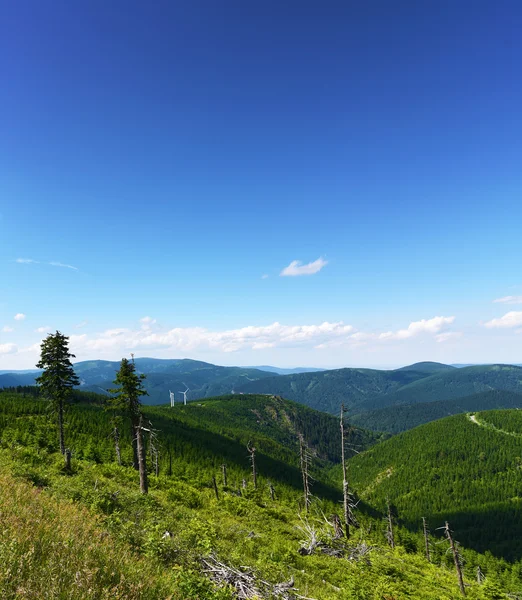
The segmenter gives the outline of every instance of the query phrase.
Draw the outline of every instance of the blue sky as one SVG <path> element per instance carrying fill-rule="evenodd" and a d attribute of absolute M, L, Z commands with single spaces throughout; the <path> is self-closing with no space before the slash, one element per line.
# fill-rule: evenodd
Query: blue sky
<path fill-rule="evenodd" d="M 0 369 L 33 367 L 43 332 L 59 329 L 69 335 L 78 359 L 128 356 L 189 357 L 224 364 L 277 364 L 283 366 L 393 366 L 424 359 L 451 362 L 521 362 L 522 322 L 522 78 L 522 5 L 516 1 L 438 2 L 241 2 L 127 2 L 0 2 L 0 68 L 4 85 L 0 100 Z"/>

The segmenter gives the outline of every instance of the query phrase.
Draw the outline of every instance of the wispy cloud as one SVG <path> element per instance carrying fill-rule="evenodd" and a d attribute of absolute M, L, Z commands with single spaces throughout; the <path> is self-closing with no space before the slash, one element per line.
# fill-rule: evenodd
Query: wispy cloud
<path fill-rule="evenodd" d="M 141 324 L 142 322 L 141 329 L 145 331 L 149 331 L 150 330 L 152 325 L 156 324 L 156 320 L 149 316 L 146 316 L 140 319 Z"/>
<path fill-rule="evenodd" d="M 511 304 L 522 304 L 522 296 L 515 296 L 509 295 L 511 296 L 507 296 L 493 300 L 494 303 Z"/>
<path fill-rule="evenodd" d="M 39 261 L 33 260 L 34 259 L 22 258 L 17 258 L 15 262 L 22 264 L 39 264 Z"/>
<path fill-rule="evenodd" d="M 14 261 L 20 264 L 38 264 L 49 265 L 51 266 L 65 268 L 77 271 L 80 269 L 72 265 L 64 263 L 57 261 L 44 262 L 28 258 L 18 258 Z"/>
<path fill-rule="evenodd" d="M 317 273 L 329 263 L 321 257 L 316 260 L 307 264 L 302 264 L 302 262 L 297 260 L 292 261 L 290 264 L 281 271 L 280 276 L 297 276 L 312 275 Z"/>
<path fill-rule="evenodd" d="M 14 316 L 14 320 L 18 321 L 22 321 L 25 320 L 26 316 L 24 313 L 18 313 Z"/>
<path fill-rule="evenodd" d="M 77 271 L 79 270 L 77 267 L 67 264 L 59 262 L 54 261 L 47 263 L 52 266 L 57 267 L 65 268 Z"/>
<path fill-rule="evenodd" d="M 495 318 L 483 324 L 487 328 L 513 328 L 517 327 L 522 326 L 522 311 L 511 311 L 499 318 Z"/>
<path fill-rule="evenodd" d="M 5 354 L 13 354 L 17 352 L 17 347 L 15 344 L 11 343 L 6 343 L 8 344 L 0 344 L 0 355 Z"/>
<path fill-rule="evenodd" d="M 35 329 L 35 332 L 43 334 L 44 333 L 48 333 L 50 330 L 50 326 L 46 325 L 48 326 L 37 327 L 39 328 Z"/>
<path fill-rule="evenodd" d="M 2 328 L 2 332 L 7 333 L 13 332 L 14 330 L 14 328 L 7 325 Z"/>
<path fill-rule="evenodd" d="M 268 279 L 269 277 L 269 275 L 267 274 L 263 274 L 261 277 L 261 279 Z"/>
<path fill-rule="evenodd" d="M 85 327 L 88 323 L 88 321 L 86 320 L 84 320 L 75 325 L 75 328 L 78 329 Z"/>
<path fill-rule="evenodd" d="M 435 336 L 435 340 L 439 343 L 443 343 L 449 341 L 458 339 L 462 337 L 462 332 L 444 332 L 446 333 L 442 333 Z"/>

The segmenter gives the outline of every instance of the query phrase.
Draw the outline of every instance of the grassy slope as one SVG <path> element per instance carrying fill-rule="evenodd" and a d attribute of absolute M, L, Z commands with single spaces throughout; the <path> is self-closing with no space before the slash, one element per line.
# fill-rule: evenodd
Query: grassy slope
<path fill-rule="evenodd" d="M 432 528 L 440 527 L 448 518 L 461 543 L 481 551 L 489 550 L 498 556 L 503 556 L 512 560 L 522 556 L 522 437 L 513 436 L 473 423 L 468 415 L 462 414 L 435 421 L 393 437 L 350 460 L 350 471 L 353 484 L 364 500 L 382 508 L 387 497 L 397 506 L 399 516 L 416 529 L 422 516 L 426 516 Z M 522 434 L 522 421 L 515 422 L 518 410 L 478 412 L 477 418 L 486 423 L 493 419 L 510 420 Z"/>
<path fill-rule="evenodd" d="M 500 390 L 493 390 L 453 400 L 449 400 L 412 404 L 396 405 L 352 415 L 351 422 L 357 426 L 376 431 L 382 431 L 394 434 L 411 429 L 419 425 L 452 415 L 470 411 L 479 411 L 497 409 L 517 408 L 522 407 L 522 394 Z"/>
<path fill-rule="evenodd" d="M 28 523 L 19 530 L 29 532 L 33 526 L 29 516 L 60 510 L 61 503 L 71 501 L 88 507 L 90 512 L 99 515 L 99 525 L 111 535 L 115 558 L 130 547 L 137 557 L 148 557 L 174 579 L 172 592 L 182 588 L 185 599 L 213 598 L 214 594 L 198 577 L 201 556 L 212 552 L 233 565 L 248 565 L 266 579 L 277 582 L 294 578 L 302 594 L 320 600 L 330 598 L 372 600 L 417 598 L 447 600 L 457 597 L 457 585 L 444 547 L 435 548 L 431 566 L 422 556 L 422 542 L 420 536 L 399 528 L 397 534 L 399 547 L 394 553 L 385 546 L 381 523 L 365 513 L 359 513 L 362 526 L 354 535 L 352 544 L 363 542 L 374 546 L 369 563 L 336 558 L 318 553 L 312 556 L 301 556 L 297 551 L 301 544 L 303 523 L 298 516 L 300 491 L 282 480 L 276 483 L 276 501 L 271 500 L 266 487 L 266 473 L 260 471 L 260 489 L 254 491 L 250 483 L 240 498 L 219 483 L 219 500 L 215 497 L 208 478 L 219 475 L 219 454 L 213 463 L 208 460 L 210 447 L 221 448 L 221 441 L 208 445 L 211 435 L 221 435 L 230 447 L 237 432 L 227 431 L 224 418 L 228 405 L 231 409 L 230 420 L 237 427 L 254 412 L 247 413 L 236 420 L 234 398 L 211 401 L 212 416 L 205 426 L 196 406 L 183 409 L 187 416 L 163 417 L 173 421 L 165 434 L 187 432 L 188 440 L 174 452 L 172 475 L 165 474 L 165 463 L 159 477 L 152 476 L 150 494 L 146 498 L 137 492 L 137 474 L 132 468 L 113 464 L 110 449 L 108 418 L 97 407 L 76 405 L 69 410 L 67 435 L 76 450 L 71 474 L 63 473 L 61 456 L 55 452 L 55 432 L 41 402 L 4 392 L 0 397 L 0 469 L 11 477 L 34 483 L 45 492 L 26 491 L 37 502 L 42 498 L 42 509 L 35 507 L 25 513 Z M 466 576 L 470 583 L 468 598 L 490 598 L 473 581 L 474 566 L 480 562 L 492 586 L 498 580 L 504 589 L 513 591 L 521 587 L 517 571 L 490 558 L 467 553 Z M 330 531 L 322 516 L 339 510 L 338 489 L 336 499 L 316 498 L 308 521 L 323 539 L 329 539 Z M 83 540 L 89 539 L 94 553 L 99 539 L 90 527 L 88 517 L 74 521 L 71 530 L 64 528 L 70 544 L 77 538 L 81 557 Z M 33 598 L 48 590 L 36 569 L 29 569 L 20 575 L 18 589 L 34 589 Z M 52 565 L 61 564 L 65 577 L 71 576 L 59 544 L 44 546 Z M 250 477 L 244 450 L 243 465 L 237 464 L 233 477 Z M 61 540 L 61 533 L 54 539 L 52 529 L 37 529 L 38 540 Z M 199 436 L 206 432 L 209 436 L 203 445 L 189 443 L 191 430 Z M 157 408 L 148 413 L 156 424 L 163 409 Z M 25 555 L 29 542 L 25 539 L 17 556 Z M 17 534 L 12 526 L 4 540 L 13 540 Z M 255 416 L 255 427 L 264 429 L 263 420 Z M 125 461 L 130 459 L 128 446 L 123 440 Z M 272 433 L 283 438 L 288 434 L 275 428 Z M 172 538 L 162 538 L 165 530 L 172 532 Z M 223 427 L 222 435 L 211 432 L 215 428 Z M 68 533 L 76 528 L 79 534 L 71 537 Z M 102 598 L 95 593 L 81 597 Z M 143 599 L 157 597 L 143 592 Z M 194 417 L 199 427 L 188 423 Z M 44 597 L 74 597 L 49 594 Z M 84 520 L 87 533 L 80 530 Z M 8 478 L 3 489 L 11 485 Z"/>
<path fill-rule="evenodd" d="M 2 467 L 0 471 L 0 521 L 2 532 L 0 547 L 0 596 L 5 600 L 26 598 L 36 600 L 66 598 L 70 600 L 101 599 L 112 600 L 164 599 L 168 597 L 180 600 L 187 599 L 187 590 L 200 588 L 206 599 L 219 597 L 205 581 L 196 575 L 190 575 L 183 581 L 176 572 L 163 569 L 156 560 L 135 554 L 129 545 L 108 534 L 100 519 L 79 504 L 54 498 L 29 484 L 13 477 Z"/>

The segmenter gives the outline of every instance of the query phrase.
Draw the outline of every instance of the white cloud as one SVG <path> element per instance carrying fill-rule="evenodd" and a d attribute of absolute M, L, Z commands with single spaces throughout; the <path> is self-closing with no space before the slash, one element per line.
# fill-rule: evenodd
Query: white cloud
<path fill-rule="evenodd" d="M 435 340 L 439 343 L 443 343 L 444 342 L 453 340 L 458 339 L 462 336 L 462 332 L 444 332 L 446 333 L 442 333 L 435 336 Z"/>
<path fill-rule="evenodd" d="M 44 262 L 32 259 L 24 258 L 17 258 L 15 262 L 22 264 L 42 264 L 57 267 L 65 268 L 77 271 L 80 269 L 72 265 L 56 261 Z"/>
<path fill-rule="evenodd" d="M 263 274 L 261 278 L 262 279 L 268 279 L 269 277 L 269 275 L 267 274 Z"/>
<path fill-rule="evenodd" d="M 512 296 L 512 295 L 496 299 L 493 301 L 494 303 L 511 304 L 522 304 L 522 296 Z"/>
<path fill-rule="evenodd" d="M 2 328 L 2 332 L 9 333 L 14 331 L 14 328 L 6 325 Z"/>
<path fill-rule="evenodd" d="M 142 318 L 139 321 L 145 324 L 152 324 L 156 323 L 156 319 L 151 318 L 150 316 L 146 316 Z"/>
<path fill-rule="evenodd" d="M 379 339 L 384 340 L 392 339 L 393 340 L 398 340 L 407 339 L 418 335 L 422 333 L 426 333 L 437 334 L 444 328 L 454 322 L 455 318 L 454 316 L 446 317 L 442 316 L 438 316 L 428 320 L 423 319 L 415 322 L 411 322 L 407 329 L 386 332 L 379 335 Z"/>
<path fill-rule="evenodd" d="M 193 355 L 199 352 L 209 352 L 230 353 L 240 351 L 259 351 L 271 349 L 321 349 L 345 346 L 356 347 L 370 343 L 374 346 L 384 345 L 388 340 L 405 340 L 420 335 L 428 335 L 438 342 L 446 341 L 458 337 L 460 333 L 443 330 L 454 321 L 454 317 L 436 317 L 432 319 L 413 322 L 405 329 L 382 333 L 356 331 L 352 325 L 347 325 L 342 322 L 325 322 L 313 325 L 285 325 L 278 322 L 262 326 L 250 326 L 234 329 L 217 331 L 200 327 L 174 328 L 167 330 L 150 327 L 156 321 L 148 316 L 140 320 L 143 324 L 139 329 L 117 328 L 91 335 L 84 334 L 70 336 L 71 348 L 74 354 L 91 357 L 102 354 L 113 359 L 131 352 L 143 352 L 149 355 L 154 351 L 176 355 Z"/>
<path fill-rule="evenodd" d="M 148 331 L 151 329 L 152 325 L 156 324 L 157 321 L 149 316 L 146 316 L 142 318 L 141 317 L 140 321 L 142 324 L 141 329 L 144 331 Z"/>
<path fill-rule="evenodd" d="M 68 264 L 65 264 L 60 262 L 52 261 L 48 263 L 49 265 L 57 267 L 65 268 L 77 271 L 80 270 L 76 267 Z"/>
<path fill-rule="evenodd" d="M 39 264 L 39 261 L 38 261 L 31 259 L 22 258 L 18 258 L 15 262 L 22 264 Z"/>
<path fill-rule="evenodd" d="M 74 326 L 77 330 L 78 329 L 85 327 L 88 323 L 88 321 L 84 320 Z"/>
<path fill-rule="evenodd" d="M 301 261 L 295 260 L 293 261 L 286 267 L 281 271 L 280 276 L 296 276 L 311 275 L 319 272 L 322 268 L 328 264 L 328 261 L 326 261 L 321 257 L 316 260 L 307 264 L 303 265 Z"/>
<path fill-rule="evenodd" d="M 50 326 L 45 325 L 47 326 L 38 327 L 35 331 L 35 332 L 40 333 L 48 333 L 50 329 Z"/>
<path fill-rule="evenodd" d="M 488 328 L 511 328 L 518 327 L 522 325 L 522 311 L 510 311 L 503 316 L 499 318 L 495 318 L 483 324 Z"/>
<path fill-rule="evenodd" d="M 0 355 L 5 354 L 13 354 L 17 352 L 17 347 L 15 344 L 11 343 L 6 343 L 8 344 L 0 344 Z"/>
<path fill-rule="evenodd" d="M 147 324 L 138 330 L 122 329 L 112 329 L 91 337 L 86 334 L 74 336 L 70 336 L 71 346 L 75 352 L 86 351 L 124 351 L 162 349 L 169 349 L 175 352 L 189 352 L 199 350 L 217 350 L 223 352 L 232 352 L 244 349 L 260 350 L 277 347 L 294 347 L 306 345 L 314 345 L 333 338 L 345 336 L 354 330 L 351 325 L 345 325 L 341 322 L 333 323 L 324 322 L 318 325 L 284 325 L 277 322 L 266 326 L 249 326 L 237 329 L 221 331 L 212 331 L 201 327 L 187 328 L 175 328 L 165 331 L 151 331 Z"/>
<path fill-rule="evenodd" d="M 26 315 L 22 313 L 18 313 L 14 316 L 14 320 L 19 321 L 25 320 L 26 316 Z"/>

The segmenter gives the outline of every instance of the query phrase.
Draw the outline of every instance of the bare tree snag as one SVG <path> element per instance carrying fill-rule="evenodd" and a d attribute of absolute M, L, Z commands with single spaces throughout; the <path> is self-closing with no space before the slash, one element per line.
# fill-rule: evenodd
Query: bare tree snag
<path fill-rule="evenodd" d="M 311 504 L 310 481 L 309 471 L 310 461 L 310 454 L 304 440 L 303 436 L 300 433 L 299 437 L 300 445 L 300 463 L 303 485 L 304 505 L 306 513 L 308 513 Z"/>
<path fill-rule="evenodd" d="M 68 471 L 72 470 L 71 469 L 71 450 L 69 449 L 65 449 L 65 469 Z"/>
<path fill-rule="evenodd" d="M 426 558 L 428 562 L 431 562 L 430 554 L 429 541 L 429 530 L 428 530 L 425 517 L 422 517 L 423 525 L 423 531 L 425 544 L 425 548 Z"/>
<path fill-rule="evenodd" d="M 247 445 L 247 449 L 250 455 L 250 459 L 252 471 L 252 476 L 254 488 L 255 489 L 257 490 L 257 476 L 255 458 L 256 449 L 253 445 L 252 447 L 250 440 Z"/>
<path fill-rule="evenodd" d="M 479 564 L 476 569 L 476 579 L 478 584 L 482 585 L 484 582 L 485 577 Z"/>
<path fill-rule="evenodd" d="M 242 488 L 244 489 L 248 488 L 247 487 L 246 479 L 244 477 L 242 480 Z"/>
<path fill-rule="evenodd" d="M 451 534 L 449 524 L 446 520 L 444 529 L 445 535 L 449 542 L 452 553 L 453 554 L 454 562 L 457 573 L 459 583 L 459 587 L 462 594 L 464 596 L 466 595 L 465 588 L 463 580 L 461 559 L 459 554 L 455 543 Z"/>
<path fill-rule="evenodd" d="M 396 548 L 395 547 L 394 533 L 393 524 L 393 519 L 390 502 L 388 497 L 386 500 L 387 506 L 387 514 L 386 519 L 387 525 L 386 536 L 389 543 L 392 549 Z"/>
<path fill-rule="evenodd" d="M 274 501 L 275 499 L 275 490 L 271 482 L 268 483 L 268 484 L 271 500 Z"/>
<path fill-rule="evenodd" d="M 141 493 L 146 494 L 148 493 L 148 484 L 146 463 L 145 448 L 144 448 L 142 432 L 143 428 L 143 418 L 140 414 L 139 421 L 136 433 L 136 443 L 138 458 L 139 473 L 140 483 L 140 489 Z"/>
<path fill-rule="evenodd" d="M 350 510 L 349 489 L 347 475 L 347 470 L 345 458 L 345 446 L 344 413 L 345 411 L 344 404 L 341 404 L 340 422 L 341 436 L 341 453 L 343 477 L 343 505 L 344 525 L 345 533 L 347 540 L 350 536 Z"/>
<path fill-rule="evenodd" d="M 223 484 L 224 487 L 227 487 L 227 468 L 226 464 L 222 464 L 221 467 L 222 468 Z"/>
<path fill-rule="evenodd" d="M 120 446 L 119 444 L 120 436 L 119 432 L 118 427 L 115 426 L 113 431 L 113 435 L 115 446 L 115 451 L 118 465 L 122 465 L 121 458 Z"/>

